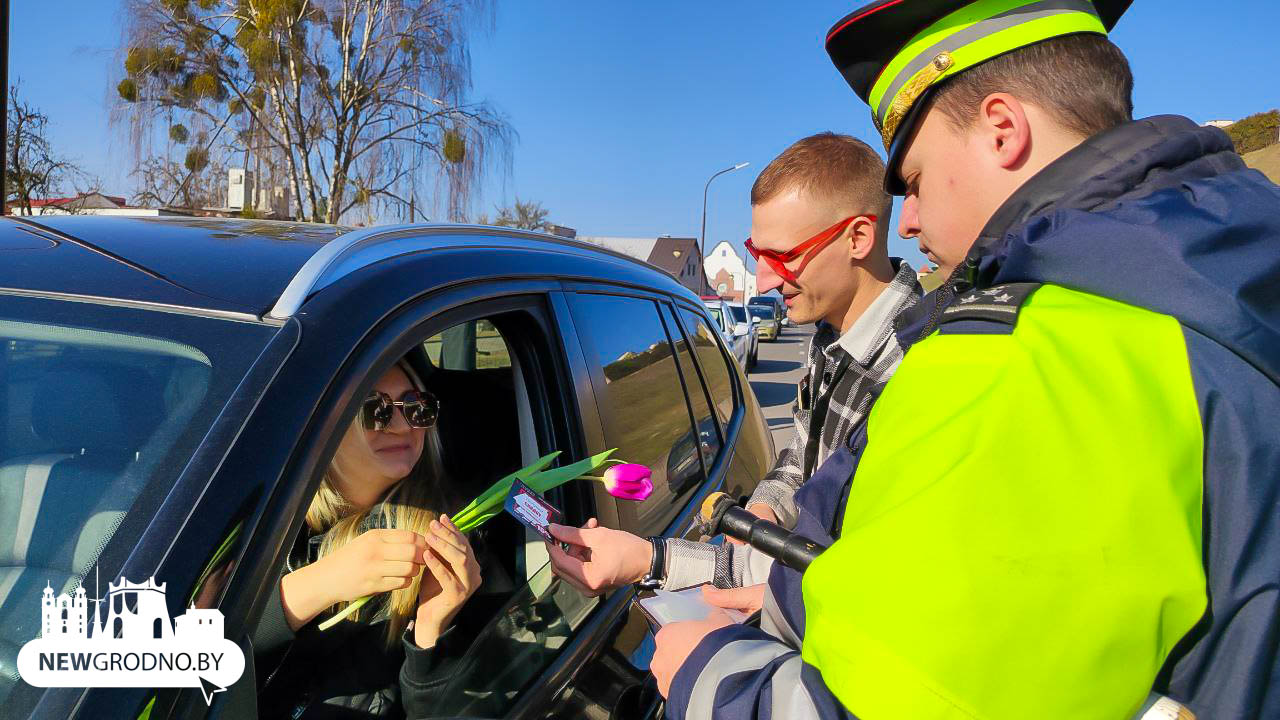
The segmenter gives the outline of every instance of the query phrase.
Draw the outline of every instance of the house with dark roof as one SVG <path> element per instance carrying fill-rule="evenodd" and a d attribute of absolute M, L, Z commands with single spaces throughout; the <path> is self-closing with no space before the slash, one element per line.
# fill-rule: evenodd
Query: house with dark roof
<path fill-rule="evenodd" d="M 578 236 L 578 240 L 601 246 L 643 261 L 662 269 L 696 294 L 706 294 L 708 287 L 699 257 L 697 238 L 664 236 L 653 238 L 600 237 Z"/>

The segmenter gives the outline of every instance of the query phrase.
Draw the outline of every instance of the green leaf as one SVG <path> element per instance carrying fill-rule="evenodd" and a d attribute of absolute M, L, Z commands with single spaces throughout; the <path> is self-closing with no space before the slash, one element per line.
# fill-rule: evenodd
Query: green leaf
<path fill-rule="evenodd" d="M 518 478 L 525 482 L 532 475 L 546 467 L 558 457 L 562 452 L 557 450 L 540 458 L 533 463 L 510 474 L 497 481 L 461 510 L 454 514 L 451 520 L 461 529 L 460 523 L 465 522 L 470 516 L 492 504 L 496 498 L 499 503 L 509 493 L 514 479 Z"/>
<path fill-rule="evenodd" d="M 577 462 L 567 466 L 542 472 L 530 478 L 525 481 L 531 488 L 540 493 L 544 493 L 549 490 L 594 470 L 606 461 L 612 453 L 617 452 L 615 448 Z"/>

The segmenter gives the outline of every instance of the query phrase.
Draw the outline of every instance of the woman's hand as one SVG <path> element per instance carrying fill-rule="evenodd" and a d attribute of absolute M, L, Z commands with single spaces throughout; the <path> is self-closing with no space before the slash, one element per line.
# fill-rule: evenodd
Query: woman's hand
<path fill-rule="evenodd" d="M 419 604 L 414 623 L 414 641 L 419 647 L 426 648 L 433 646 L 469 597 L 474 593 L 481 583 L 480 568 L 466 536 L 456 528 L 445 514 L 431 522 L 426 541 L 428 546 L 422 554 L 426 567 L 419 590 Z"/>
<path fill-rule="evenodd" d="M 408 530 L 388 529 L 374 529 L 363 533 L 339 549 L 300 569 L 284 576 L 281 581 L 281 601 L 290 627 L 296 631 L 325 609 L 337 603 L 408 587 L 421 570 L 428 542 L 423 536 Z"/>

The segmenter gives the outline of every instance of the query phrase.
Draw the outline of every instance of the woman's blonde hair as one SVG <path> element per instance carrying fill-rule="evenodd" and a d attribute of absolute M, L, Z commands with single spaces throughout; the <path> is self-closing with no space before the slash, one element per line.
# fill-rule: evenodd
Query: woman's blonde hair
<path fill-rule="evenodd" d="M 357 510 L 337 491 L 350 470 L 344 471 L 342 459 L 336 454 L 321 480 L 320 486 L 305 515 L 305 522 L 313 533 L 324 533 L 317 556 L 323 557 L 341 548 L 372 527 L 406 529 L 425 535 L 429 532 L 429 523 L 448 508 L 449 502 L 444 491 L 444 477 L 439 436 L 436 427 L 432 426 L 425 431 L 422 455 L 408 475 L 393 485 L 382 500 L 372 508 Z M 423 574 L 419 574 L 408 587 L 392 591 L 384 602 L 372 602 L 347 619 L 371 619 L 384 609 L 389 615 L 386 640 L 388 647 L 394 646 L 417 610 L 419 590 Z M 367 445 L 368 440 L 358 414 L 347 430 L 342 443 L 355 442 Z M 416 389 L 423 389 L 416 375 L 408 365 L 402 362 L 395 366 L 404 372 Z M 378 509 L 378 517 L 369 517 L 374 508 Z M 334 607 L 335 612 L 346 606 L 345 602 Z"/>

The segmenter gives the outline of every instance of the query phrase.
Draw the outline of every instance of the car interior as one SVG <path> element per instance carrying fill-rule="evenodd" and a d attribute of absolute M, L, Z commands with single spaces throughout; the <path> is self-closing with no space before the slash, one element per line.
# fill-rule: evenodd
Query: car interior
<path fill-rule="evenodd" d="M 480 494 L 495 481 L 541 457 L 535 419 L 536 397 L 533 374 L 525 370 L 521 357 L 530 357 L 528 320 L 517 312 L 457 324 L 415 346 L 404 358 L 423 388 L 437 397 L 441 406 L 435 428 L 438 444 L 427 441 L 423 461 L 439 464 L 461 505 Z M 585 597 L 553 577 L 543 539 L 505 513 L 500 513 L 469 535 L 481 566 L 482 586 L 466 603 L 467 635 L 475 639 L 448 681 L 447 706 L 438 708 L 438 715 L 499 716 L 554 657 L 599 600 Z M 569 496 L 584 492 L 570 485 L 546 493 L 548 500 L 566 512 L 565 522 L 582 523 L 572 510 L 580 504 Z"/>
<path fill-rule="evenodd" d="M 195 413 L 209 385 L 210 361 L 195 348 L 161 340 L 35 323 L 0 320 L 0 410 L 0 598 L 0 700 L 17 684 L 16 658 L 22 644 L 40 634 L 38 607 L 46 586 L 58 595 L 79 586 L 155 471 Z"/>

